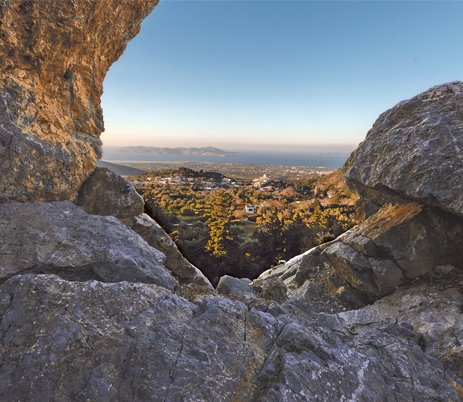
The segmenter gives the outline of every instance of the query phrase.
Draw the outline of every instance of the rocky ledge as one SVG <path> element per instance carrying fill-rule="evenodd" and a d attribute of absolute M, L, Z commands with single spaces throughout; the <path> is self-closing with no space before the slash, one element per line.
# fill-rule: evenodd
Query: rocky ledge
<path fill-rule="evenodd" d="M 124 179 L 104 169 L 94 169 L 100 152 L 99 135 L 103 127 L 99 99 L 104 74 L 125 48 L 126 42 L 138 32 L 141 20 L 152 10 L 157 1 L 135 0 L 128 2 L 89 0 L 43 2 L 0 0 L 0 195 L 0 401 L 199 401 L 216 402 L 247 401 L 463 401 L 463 296 L 461 187 L 459 150 L 463 124 L 461 105 L 463 83 L 455 82 L 436 87 L 383 113 L 344 168 L 349 185 L 359 196 L 366 220 L 331 243 L 324 244 L 262 274 L 258 279 L 222 277 L 216 290 L 196 267 L 189 263 L 158 224 L 143 212 L 143 200 Z"/>

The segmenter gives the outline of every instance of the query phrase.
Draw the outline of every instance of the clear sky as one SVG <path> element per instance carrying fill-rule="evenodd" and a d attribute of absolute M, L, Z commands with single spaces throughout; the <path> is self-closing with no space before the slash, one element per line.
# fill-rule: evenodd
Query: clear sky
<path fill-rule="evenodd" d="M 184 1 L 163 0 L 143 23 L 141 33 L 130 42 L 123 56 L 110 69 L 104 83 L 103 105 L 106 130 L 102 137 L 105 146 L 134 145 L 167 146 L 215 146 L 226 150 L 265 149 L 321 151 L 351 151 L 362 141 L 379 114 L 396 104 L 438 84 L 463 79 L 463 2 L 418 1 Z"/>

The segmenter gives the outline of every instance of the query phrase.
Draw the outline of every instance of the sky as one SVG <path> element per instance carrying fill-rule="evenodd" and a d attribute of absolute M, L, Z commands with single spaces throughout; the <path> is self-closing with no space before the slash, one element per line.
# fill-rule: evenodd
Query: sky
<path fill-rule="evenodd" d="M 106 147 L 134 145 L 169 147 L 193 147 L 212 146 L 228 150 L 262 150 L 340 152 L 350 152 L 361 142 L 379 115 L 402 100 L 411 98 L 433 86 L 455 80 L 463 80 L 463 2 L 457 1 L 200 1 L 162 0 L 153 12 L 144 20 L 140 34 L 129 43 L 124 54 L 110 69 L 105 79 L 102 101 L 106 129 L 101 138 Z"/>

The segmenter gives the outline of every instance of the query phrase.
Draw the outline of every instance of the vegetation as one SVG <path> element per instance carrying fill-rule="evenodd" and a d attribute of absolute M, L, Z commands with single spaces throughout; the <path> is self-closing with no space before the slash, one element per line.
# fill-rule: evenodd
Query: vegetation
<path fill-rule="evenodd" d="M 69 83 L 72 83 L 75 77 L 74 67 L 67 67 L 64 74 L 63 78 Z"/>
<path fill-rule="evenodd" d="M 356 197 L 347 189 L 340 171 L 324 176 L 305 180 L 273 181 L 271 185 L 272 191 L 262 191 L 251 186 L 249 182 L 237 187 L 206 190 L 201 185 L 202 181 L 214 180 L 218 187 L 224 176 L 216 172 L 195 171 L 186 168 L 146 173 L 136 177 L 135 186 L 145 199 L 147 213 L 159 222 L 177 243 L 186 257 L 206 274 L 213 283 L 225 274 L 241 277 L 254 278 L 281 260 L 287 260 L 317 245 L 333 239 L 357 223 L 354 203 Z M 149 183 L 155 177 L 183 177 L 176 185 Z M 256 213 L 248 215 L 243 209 L 246 204 L 258 206 Z M 194 177 L 197 181 L 187 181 Z"/>

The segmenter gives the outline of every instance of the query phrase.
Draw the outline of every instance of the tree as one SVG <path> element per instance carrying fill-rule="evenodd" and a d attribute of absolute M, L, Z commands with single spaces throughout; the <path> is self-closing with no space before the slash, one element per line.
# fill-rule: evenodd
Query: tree
<path fill-rule="evenodd" d="M 213 256 L 217 258 L 222 258 L 227 256 L 226 245 L 227 242 L 233 240 L 230 230 L 231 211 L 227 208 L 230 201 L 230 196 L 222 190 L 211 195 L 211 202 L 209 211 L 204 215 L 209 218 L 206 223 L 210 230 L 209 234 L 210 238 L 206 246 L 206 250 Z"/>

